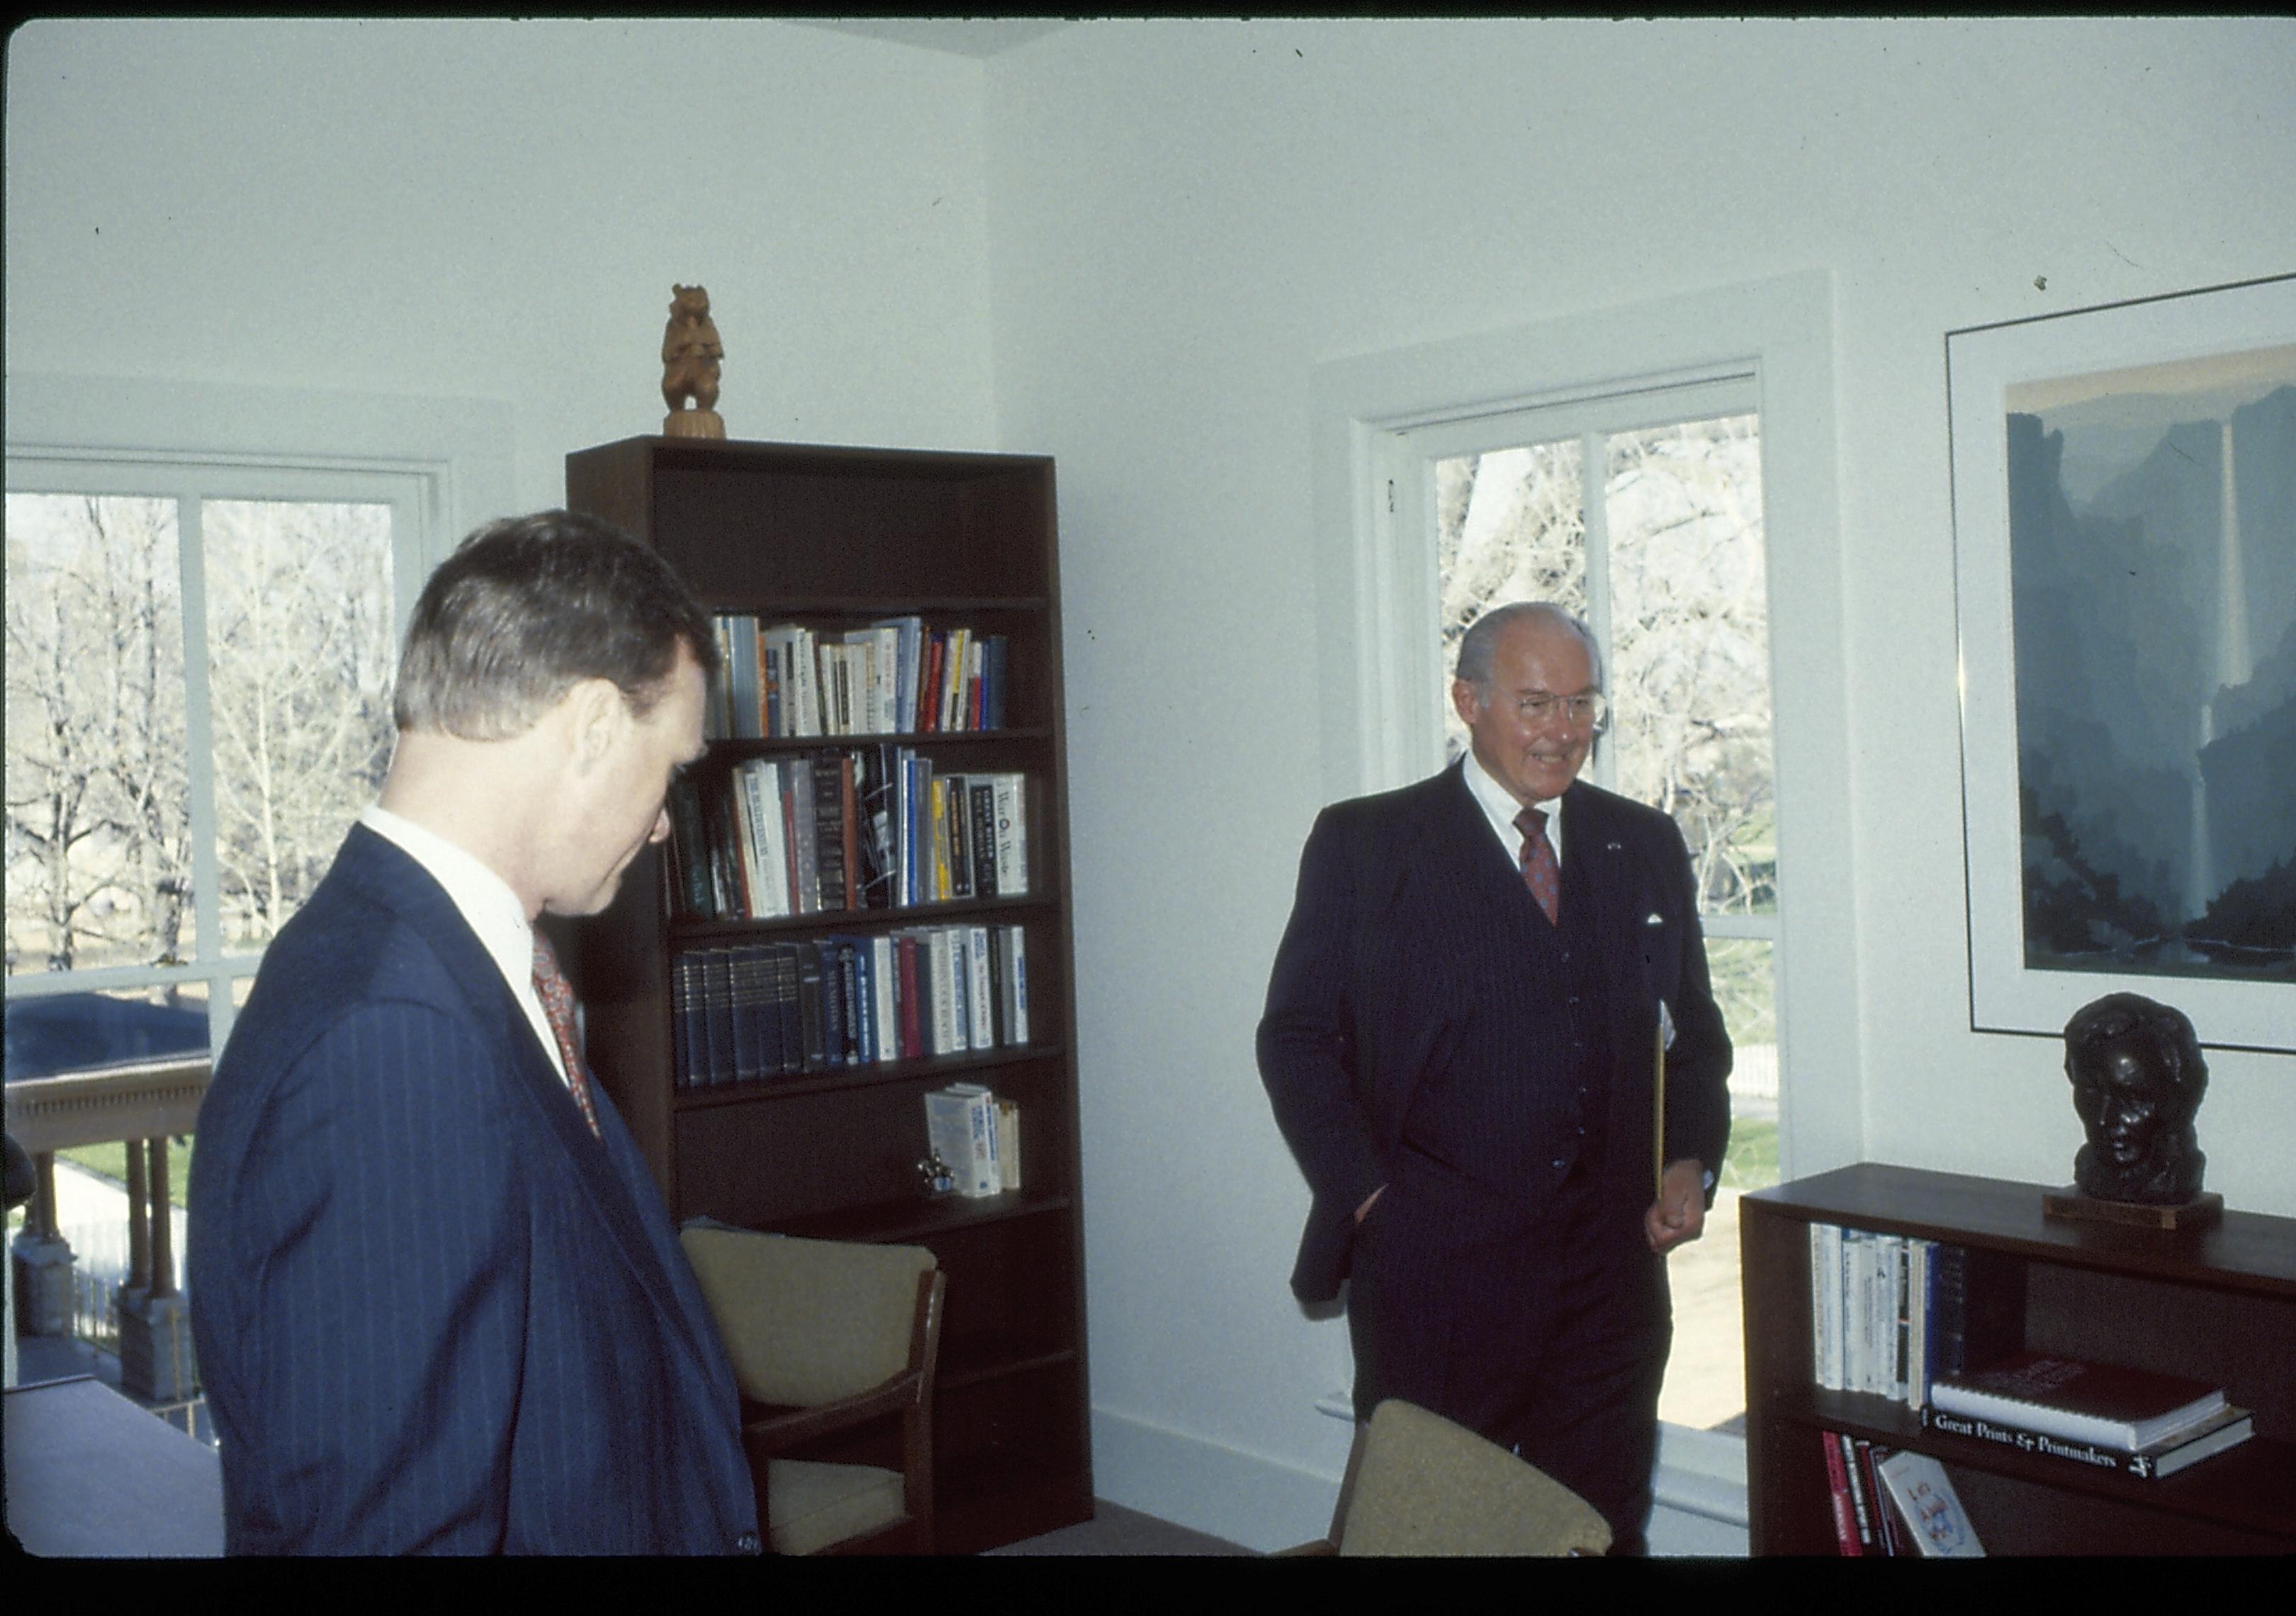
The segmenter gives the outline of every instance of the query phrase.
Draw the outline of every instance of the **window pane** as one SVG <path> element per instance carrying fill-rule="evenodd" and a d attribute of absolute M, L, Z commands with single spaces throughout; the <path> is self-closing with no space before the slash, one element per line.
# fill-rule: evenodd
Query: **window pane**
<path fill-rule="evenodd" d="M 1662 1420 L 1696 1429 L 1742 1428 L 1744 1402 L 1742 1314 L 1740 1294 L 1739 1199 L 1743 1192 L 1778 1183 L 1778 1094 L 1773 945 L 1761 939 L 1708 939 L 1706 951 L 1713 988 L 1734 1046 L 1731 1140 L 1702 1239 L 1675 1251 L 1668 1259 L 1676 1334 L 1659 1405 Z"/>
<path fill-rule="evenodd" d="M 326 870 L 351 820 L 373 799 L 389 760 L 391 741 L 390 509 L 383 504 L 211 501 L 203 513 L 220 893 L 226 947 L 260 947 L 292 914 Z"/>
<path fill-rule="evenodd" d="M 1685 833 L 1708 913 L 1770 913 L 1775 910 L 1775 853 L 1766 584 L 1757 418 L 1745 414 L 1611 436 L 1603 494 L 1610 543 L 1611 737 L 1621 792 L 1671 813 Z"/>
<path fill-rule="evenodd" d="M 172 500 L 10 492 L 6 496 L 6 969 L 10 973 L 176 961 L 190 949 L 191 891 L 183 639 L 176 511 Z"/>
<path fill-rule="evenodd" d="M 1435 469 L 1439 567 L 1447 757 L 1459 757 L 1467 748 L 1467 735 L 1448 700 L 1448 669 L 1455 664 L 1458 640 L 1476 618 L 1493 606 L 1529 600 L 1553 600 L 1584 616 L 1587 593 L 1579 445 L 1576 439 L 1436 461 Z"/>

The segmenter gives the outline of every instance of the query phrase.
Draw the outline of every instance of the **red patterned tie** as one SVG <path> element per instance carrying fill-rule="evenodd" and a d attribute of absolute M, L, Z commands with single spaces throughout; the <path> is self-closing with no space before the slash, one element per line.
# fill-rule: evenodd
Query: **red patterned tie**
<path fill-rule="evenodd" d="M 1524 881 L 1551 924 L 1559 923 L 1559 863 L 1554 847 L 1545 833 L 1546 812 L 1528 808 L 1516 816 L 1515 823 L 1524 834 L 1520 857 Z"/>
<path fill-rule="evenodd" d="M 600 1131 L 589 1088 L 589 1079 L 577 1043 L 574 1022 L 574 998 L 570 984 L 561 970 L 546 936 L 537 929 L 534 932 L 533 980 L 565 1065 L 570 1090 L 594 1136 Z"/>

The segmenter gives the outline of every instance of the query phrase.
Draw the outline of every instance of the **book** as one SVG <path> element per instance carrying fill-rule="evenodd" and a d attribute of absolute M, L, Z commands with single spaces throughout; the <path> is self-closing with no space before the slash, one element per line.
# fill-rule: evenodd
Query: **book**
<path fill-rule="evenodd" d="M 1898 1451 L 1881 1462 L 1876 1469 L 1909 1529 L 1909 1535 L 1921 1555 L 1932 1557 L 1981 1557 L 1985 1552 L 1943 1467 L 1933 1457 L 1909 1451 Z"/>
<path fill-rule="evenodd" d="M 1008 1099 L 998 1098 L 995 1101 L 996 1119 L 996 1136 L 1002 1188 L 1006 1191 L 1017 1191 L 1022 1187 L 1020 1157 L 1020 1112 L 1017 1103 Z"/>
<path fill-rule="evenodd" d="M 1931 1405 L 1946 1413 L 1979 1417 L 2072 1441 L 2130 1450 L 2143 1449 L 2185 1428 L 2194 1426 L 2226 1407 L 2223 1389 L 2180 1376 L 2023 1350 L 1984 1369 L 1943 1377 L 1931 1388 Z"/>
<path fill-rule="evenodd" d="M 958 1084 L 923 1095 L 929 1145 L 951 1172 L 958 1195 L 977 1198 L 998 1194 L 1002 1187 L 996 1148 L 994 1098 L 982 1085 Z"/>
<path fill-rule="evenodd" d="M 1003 997 L 1004 1043 L 1010 1046 L 1025 1046 L 1030 1041 L 1027 979 L 1025 931 L 1019 923 L 997 927 L 997 940 L 1001 954 L 1001 990 Z"/>
<path fill-rule="evenodd" d="M 1923 1428 L 2064 1460 L 2094 1470 L 2111 1469 L 2142 1479 L 2157 1480 L 2173 1475 L 2196 1463 L 2247 1441 L 2254 1434 L 2251 1411 L 2227 1404 L 2212 1415 L 2145 1448 L 2130 1449 L 2079 1441 L 1972 1415 L 1961 1415 L 1930 1406 L 1920 1411 Z"/>
<path fill-rule="evenodd" d="M 1863 1555 L 1863 1537 L 1858 1529 L 1852 1493 L 1839 1433 L 1824 1430 L 1817 1433 L 1822 1443 L 1838 1551 L 1845 1558 Z"/>
<path fill-rule="evenodd" d="M 996 839 L 993 855 L 997 873 L 999 896 L 1025 896 L 1029 892 L 1026 821 L 1026 780 L 1022 775 L 1007 773 L 991 776 L 995 793 Z"/>
<path fill-rule="evenodd" d="M 1858 1450 L 1860 1444 L 1846 1433 L 1833 1433 L 1841 1457 L 1841 1472 L 1849 1497 L 1853 1529 L 1857 1536 L 1859 1555 L 1869 1555 L 1879 1553 L 1874 1510 L 1875 1501 L 1870 1495 L 1868 1481 Z"/>
<path fill-rule="evenodd" d="M 996 1046 L 995 1021 L 990 962 L 992 948 L 989 929 L 985 926 L 965 927 L 963 936 L 966 971 L 969 1046 L 979 1051 Z"/>

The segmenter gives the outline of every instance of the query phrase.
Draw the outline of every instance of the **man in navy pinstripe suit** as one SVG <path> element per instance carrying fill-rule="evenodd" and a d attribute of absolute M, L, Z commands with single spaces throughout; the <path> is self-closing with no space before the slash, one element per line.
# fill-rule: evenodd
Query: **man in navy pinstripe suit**
<path fill-rule="evenodd" d="M 1596 648 L 1582 623 L 1539 603 L 1486 612 L 1464 638 L 1452 698 L 1472 738 L 1469 756 L 1419 785 L 1328 807 L 1311 831 L 1259 1032 L 1259 1064 L 1277 1119 L 1314 1194 L 1292 1285 L 1302 1301 L 1330 1301 L 1346 1280 L 1359 1420 L 1390 1396 L 1421 1404 L 1509 1447 L 1585 1496 L 1611 1524 L 1615 1552 L 1638 1552 L 1650 1505 L 1658 1394 L 1671 1333 L 1663 1253 L 1700 1235 L 1727 1137 L 1730 1046 L 1710 991 L 1686 849 L 1668 816 L 1577 780 L 1603 717 Z M 1665 1139 L 1654 1140 L 1654 1069 L 1664 1041 Z"/>
<path fill-rule="evenodd" d="M 657 555 L 594 520 L 556 512 L 495 524 L 472 536 L 428 581 L 407 635 L 395 703 L 399 741 L 379 801 L 351 831 L 328 876 L 274 941 L 203 1103 L 193 1171 L 190 1271 L 196 1343 L 217 1431 L 230 1552 L 756 1553 L 758 1526 L 731 1368 L 659 1194 L 614 1107 L 563 1045 L 537 985 L 537 915 L 597 913 L 637 852 L 667 832 L 662 805 L 673 770 L 701 754 L 709 622 Z"/>

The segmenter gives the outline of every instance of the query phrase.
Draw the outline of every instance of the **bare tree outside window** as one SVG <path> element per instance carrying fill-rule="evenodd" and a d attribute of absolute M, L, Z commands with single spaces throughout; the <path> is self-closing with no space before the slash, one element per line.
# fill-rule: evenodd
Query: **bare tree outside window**
<path fill-rule="evenodd" d="M 127 996 L 160 1011 L 205 1005 L 242 987 L 258 954 L 323 875 L 350 822 L 377 792 L 391 748 L 393 509 L 386 503 L 205 499 L 12 492 L 6 496 L 6 940 L 11 1047 L 29 1062 L 34 1040 L 74 1068 L 148 1054 L 152 1037 L 181 1048 L 182 1028 L 121 1015 L 101 1000 Z M 197 891 L 194 871 L 213 869 L 213 891 Z M 36 1013 L 18 987 L 43 996 Z"/>
<path fill-rule="evenodd" d="M 1432 462 L 1447 752 L 1457 757 L 1468 742 L 1447 694 L 1459 637 L 1483 611 L 1516 601 L 1552 600 L 1588 619 L 1603 643 L 1605 684 L 1613 716 L 1596 758 L 1617 791 L 1665 810 L 1684 832 L 1700 890 L 1710 970 L 1735 1048 L 1733 1140 L 1708 1237 L 1672 1259 L 1677 1336 L 1660 1414 L 1676 1423 L 1725 1427 L 1743 1407 L 1734 1222 L 1735 1194 L 1777 1182 L 1777 1070 L 1774 980 L 1777 902 L 1767 604 L 1758 417 L 1742 414 L 1507 447 Z"/>
<path fill-rule="evenodd" d="M 9 494 L 6 499 L 6 943 L 8 972 L 176 963 L 185 949 L 191 890 L 181 591 L 175 502 L 157 499 Z"/>
<path fill-rule="evenodd" d="M 256 949 L 275 933 L 324 874 L 352 819 L 374 798 L 389 760 L 391 740 L 390 512 L 386 505 L 217 501 L 205 505 L 208 630 L 219 876 L 227 947 Z"/>

